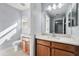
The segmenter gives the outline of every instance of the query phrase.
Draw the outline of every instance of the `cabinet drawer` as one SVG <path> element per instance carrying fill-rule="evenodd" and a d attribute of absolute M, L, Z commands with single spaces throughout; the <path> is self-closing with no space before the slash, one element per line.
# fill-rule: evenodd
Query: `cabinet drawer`
<path fill-rule="evenodd" d="M 53 42 L 52 45 L 53 46 L 56 48 L 61 49 L 68 51 L 75 53 L 75 46 L 70 45 L 66 44 Z"/>
<path fill-rule="evenodd" d="M 74 56 L 74 54 L 72 53 L 61 50 L 55 49 L 55 56 Z"/>
<path fill-rule="evenodd" d="M 37 44 L 37 56 L 50 56 L 50 48 L 42 45 Z"/>
<path fill-rule="evenodd" d="M 50 46 L 50 42 L 39 39 L 37 39 L 37 44 L 42 44 L 43 45 Z"/>

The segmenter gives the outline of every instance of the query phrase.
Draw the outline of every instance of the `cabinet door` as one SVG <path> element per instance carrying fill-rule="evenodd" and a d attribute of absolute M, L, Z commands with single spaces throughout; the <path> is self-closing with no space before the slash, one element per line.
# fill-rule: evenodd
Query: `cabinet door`
<path fill-rule="evenodd" d="M 50 56 L 50 48 L 42 45 L 37 44 L 37 56 Z"/>
<path fill-rule="evenodd" d="M 54 49 L 53 47 L 50 53 L 51 53 L 51 56 L 54 56 Z"/>
<path fill-rule="evenodd" d="M 74 56 L 74 54 L 72 53 L 61 50 L 55 49 L 55 56 Z"/>
<path fill-rule="evenodd" d="M 52 43 L 52 47 L 53 47 L 64 50 L 75 53 L 76 51 L 75 50 L 75 46 L 66 44 L 54 42 Z"/>

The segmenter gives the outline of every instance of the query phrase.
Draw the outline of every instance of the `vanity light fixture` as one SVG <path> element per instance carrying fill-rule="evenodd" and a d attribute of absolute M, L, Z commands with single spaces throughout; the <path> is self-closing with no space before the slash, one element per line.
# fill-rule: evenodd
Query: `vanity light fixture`
<path fill-rule="evenodd" d="M 60 8 L 64 5 L 61 3 L 57 3 L 59 4 L 54 4 L 51 6 L 50 4 L 47 9 L 47 10 L 51 11 L 52 9 L 56 10 L 58 6 L 58 8 Z"/>

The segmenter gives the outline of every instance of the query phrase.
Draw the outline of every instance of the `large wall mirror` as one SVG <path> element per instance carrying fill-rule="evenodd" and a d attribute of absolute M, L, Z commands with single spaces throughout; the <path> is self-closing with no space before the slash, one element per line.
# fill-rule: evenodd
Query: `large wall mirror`
<path fill-rule="evenodd" d="M 78 21 L 78 14 L 79 14 L 78 10 L 79 11 L 78 8 L 79 7 L 79 4 L 78 3 L 64 3 L 64 4 L 63 3 L 61 8 L 59 8 L 58 7 L 56 9 L 51 9 L 53 5 L 54 5 L 55 3 L 52 3 L 51 4 L 50 3 L 48 4 L 48 3 L 42 4 L 43 8 L 42 8 L 44 12 L 46 12 L 46 15 L 48 15 L 48 18 L 47 18 L 49 20 L 48 22 L 45 22 L 45 26 L 48 26 L 46 27 L 48 31 L 48 33 L 52 33 L 52 34 L 63 34 L 64 35 L 64 34 L 70 34 L 71 35 L 71 34 L 76 34 L 76 33 L 78 34 L 77 32 L 78 32 L 78 23 L 79 23 L 79 21 Z M 59 5 L 59 3 L 55 5 L 58 6 Z M 46 24 L 49 24 L 49 25 L 46 25 Z M 48 8 L 47 10 L 46 8 Z M 46 17 L 45 20 L 46 20 Z M 49 6 L 47 7 L 47 6 Z M 49 8 L 50 7 L 50 8 Z M 45 9 L 46 9 L 46 10 Z M 45 11 L 44 10 L 45 10 Z M 71 11 L 70 10 L 71 10 Z M 70 11 L 70 12 L 69 11 Z M 48 27 L 48 28 L 47 27 Z"/>
<path fill-rule="evenodd" d="M 67 19 L 66 15 L 69 10 L 68 9 L 72 6 L 71 2 L 69 5 L 68 3 L 62 4 L 62 7 L 60 8 L 58 8 L 59 4 L 60 3 L 56 4 L 55 5 L 58 7 L 56 9 L 52 9 L 50 12 L 50 10 L 46 10 L 47 13 L 46 13 L 49 17 L 49 23 L 50 21 L 49 25 L 50 23 L 49 27 L 49 31 L 50 29 L 49 33 L 56 34 L 68 34 L 67 31 L 67 21 L 68 17 Z M 43 6 L 48 5 L 48 7 L 51 6 L 49 9 L 54 5 L 55 4 L 53 3 L 51 4 L 46 4 Z M 70 16 L 71 18 L 71 15 Z"/>

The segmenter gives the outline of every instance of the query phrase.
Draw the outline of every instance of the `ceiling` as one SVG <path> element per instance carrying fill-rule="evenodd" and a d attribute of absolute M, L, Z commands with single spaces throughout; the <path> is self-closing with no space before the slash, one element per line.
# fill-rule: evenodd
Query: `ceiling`
<path fill-rule="evenodd" d="M 47 13 L 50 17 L 55 17 L 55 16 L 59 17 L 64 16 L 66 12 L 67 12 L 69 7 L 73 4 L 70 3 L 63 3 L 63 6 L 60 8 L 54 9 L 56 10 L 52 9 L 51 11 L 46 10 L 49 5 L 51 5 L 51 7 L 54 3 L 46 3 L 42 3 L 42 11 L 46 11 Z M 55 4 L 57 4 L 59 3 L 55 3 Z"/>
<path fill-rule="evenodd" d="M 9 3 L 7 4 L 19 10 L 23 11 L 29 8 L 30 8 L 30 3 Z"/>
<path fill-rule="evenodd" d="M 72 4 L 73 3 L 62 3 L 65 4 L 61 7 L 63 8 L 58 8 L 54 10 L 53 8 L 51 11 L 46 10 L 49 5 L 53 6 L 51 5 L 55 4 L 59 4 L 57 3 L 41 3 L 42 9 L 42 11 L 44 11 L 51 17 L 61 17 L 65 15 L 67 13 L 68 9 Z M 30 3 L 9 3 L 7 4 L 19 10 L 23 11 L 28 9 L 29 7 L 30 9 Z"/>

